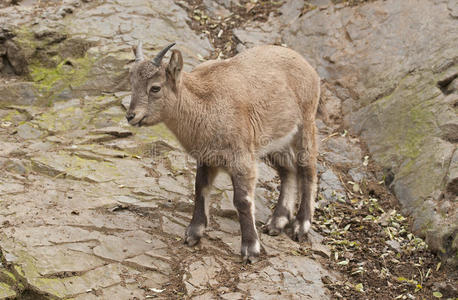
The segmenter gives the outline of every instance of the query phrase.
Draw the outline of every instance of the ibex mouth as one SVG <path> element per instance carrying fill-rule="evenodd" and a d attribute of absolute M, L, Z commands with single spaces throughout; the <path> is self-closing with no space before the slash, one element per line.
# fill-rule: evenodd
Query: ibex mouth
<path fill-rule="evenodd" d="M 136 126 L 141 127 L 143 125 L 142 122 L 146 117 L 145 115 L 141 120 L 140 118 L 140 120 L 137 124 L 133 125 Z"/>

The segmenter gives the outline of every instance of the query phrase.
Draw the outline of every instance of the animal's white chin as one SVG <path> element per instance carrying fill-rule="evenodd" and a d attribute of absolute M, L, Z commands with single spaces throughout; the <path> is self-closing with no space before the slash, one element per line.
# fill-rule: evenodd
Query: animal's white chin
<path fill-rule="evenodd" d="M 161 122 L 159 121 L 153 120 L 155 119 L 147 116 L 145 116 L 139 120 L 135 122 L 130 122 L 129 121 L 130 125 L 139 127 L 152 126 L 156 125 L 157 124 Z"/>
<path fill-rule="evenodd" d="M 140 119 L 136 125 L 136 126 L 140 127 L 146 125 L 145 122 L 146 116 L 144 116 L 144 117 Z"/>
<path fill-rule="evenodd" d="M 144 116 L 138 116 L 128 122 L 130 125 L 135 126 L 140 126 L 144 125 L 146 117 L 146 115 L 142 115 Z"/>

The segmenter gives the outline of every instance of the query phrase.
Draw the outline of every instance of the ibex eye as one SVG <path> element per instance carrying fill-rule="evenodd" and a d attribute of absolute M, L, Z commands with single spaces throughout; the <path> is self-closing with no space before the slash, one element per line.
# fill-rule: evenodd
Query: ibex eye
<path fill-rule="evenodd" d="M 161 89 L 161 87 L 159 86 L 153 86 L 150 88 L 150 92 L 156 93 L 160 91 Z"/>

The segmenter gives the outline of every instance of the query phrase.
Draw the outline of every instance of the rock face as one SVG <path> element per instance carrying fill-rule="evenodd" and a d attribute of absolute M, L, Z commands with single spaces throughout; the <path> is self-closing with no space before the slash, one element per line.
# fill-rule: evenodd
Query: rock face
<path fill-rule="evenodd" d="M 300 17 L 296 1 L 289 1 L 282 7 L 283 15 L 280 19 L 272 18 L 268 23 L 252 24 L 236 33 L 243 43 L 250 46 L 260 43 L 275 43 L 280 35 L 283 43 L 303 54 L 318 71 L 321 77 L 328 82 L 330 90 L 342 103 L 342 113 L 344 124 L 353 133 L 362 137 L 374 159 L 385 168 L 388 174 L 394 174 L 393 182 L 387 182 L 395 193 L 405 211 L 414 217 L 413 229 L 426 237 L 433 249 L 447 257 L 457 257 L 458 210 L 457 205 L 456 149 L 458 126 L 457 108 L 458 98 L 457 86 L 458 68 L 458 24 L 455 1 L 401 1 L 390 0 L 372 2 L 355 7 L 324 4 Z"/>
<path fill-rule="evenodd" d="M 52 6 L 44 8 L 37 13 L 25 6 L 11 6 L 0 12 L 0 17 L 3 33 L 0 37 L 0 73 L 22 75 L 29 77 L 34 83 L 19 83 L 18 87 L 0 83 L 0 104 L 48 104 L 53 101 L 88 95 L 98 95 L 101 91 L 112 92 L 128 89 L 127 73 L 128 63 L 134 59 L 131 48 L 139 39 L 143 41 L 146 56 L 153 55 L 170 43 L 176 42 L 182 52 L 188 69 L 199 61 L 199 57 L 206 57 L 212 48 L 207 39 L 194 33 L 186 24 L 186 12 L 172 1 L 160 1 L 151 6 L 148 1 L 97 1 L 93 3 L 82 3 L 75 1 L 72 5 L 64 9 Z"/>
<path fill-rule="evenodd" d="M 175 298 L 179 296 L 213 298 L 223 294 L 228 299 L 268 296 L 273 299 L 280 292 L 293 298 L 329 299 L 329 293 L 322 283 L 321 277 L 336 279 L 340 276 L 322 267 L 321 256 L 303 256 L 298 253 L 304 247 L 285 236 L 275 238 L 263 236 L 263 243 L 269 250 L 264 262 L 240 273 L 240 235 L 236 212 L 224 195 L 230 191 L 230 178 L 221 176 L 212 195 L 216 205 L 226 201 L 226 209 L 215 210 L 210 227 L 200 246 L 192 248 L 183 245 L 182 238 L 191 216 L 195 162 L 176 146 L 176 142 L 163 127 L 139 128 L 128 126 L 121 108 L 125 93 L 104 97 L 90 97 L 59 102 L 47 108 L 33 106 L 10 108 L 0 114 L 11 119 L 6 127 L 0 127 L 1 148 L 0 153 L 0 222 L 2 229 L 0 236 L 0 251 L 4 265 L 0 265 L 0 299 L 19 297 L 33 291 L 34 300 L 44 295 L 58 299 L 95 299 L 102 296 L 123 299 L 153 297 Z M 260 168 L 260 186 L 257 191 L 257 219 L 263 223 L 271 213 L 272 204 L 277 195 L 275 173 L 263 164 Z M 312 244 L 313 248 L 329 253 L 330 247 L 321 243 L 322 236 Z M 241 273 L 238 279 L 228 275 Z M 11 117 L 24 114 L 27 118 Z M 101 123 L 114 125 L 100 127 Z"/>

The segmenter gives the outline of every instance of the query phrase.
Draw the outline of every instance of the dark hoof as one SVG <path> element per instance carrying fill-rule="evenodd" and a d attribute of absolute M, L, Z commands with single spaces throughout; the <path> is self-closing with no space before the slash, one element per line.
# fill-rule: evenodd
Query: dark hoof
<path fill-rule="evenodd" d="M 242 243 L 241 254 L 243 263 L 248 264 L 254 263 L 258 261 L 259 260 L 260 250 L 260 245 L 259 240 L 255 240 L 254 242 L 247 244 Z"/>
<path fill-rule="evenodd" d="M 243 263 L 246 264 L 253 264 L 259 261 L 259 254 L 255 256 L 254 255 L 250 256 L 243 257 L 242 260 L 243 258 Z"/>
<path fill-rule="evenodd" d="M 263 227 L 263 232 L 271 236 L 278 236 L 282 231 L 282 229 L 274 227 L 272 224 L 268 224 Z"/>
<path fill-rule="evenodd" d="M 311 225 L 310 221 L 301 222 L 297 220 L 296 219 L 292 225 L 292 239 L 300 243 L 308 240 L 308 233 L 310 229 Z"/>
<path fill-rule="evenodd" d="M 199 242 L 203 234 L 204 228 L 204 226 L 194 226 L 190 225 L 187 229 L 185 235 L 184 243 L 189 246 L 191 247 L 197 245 Z"/>
<path fill-rule="evenodd" d="M 285 216 L 280 216 L 282 217 L 272 217 L 264 227 L 263 229 L 265 234 L 266 233 L 272 236 L 276 236 L 280 234 L 288 223 L 289 223 L 289 219 Z"/>
<path fill-rule="evenodd" d="M 186 236 L 184 242 L 187 245 L 191 247 L 195 246 L 196 245 L 200 242 L 200 237 L 196 237 Z"/>

